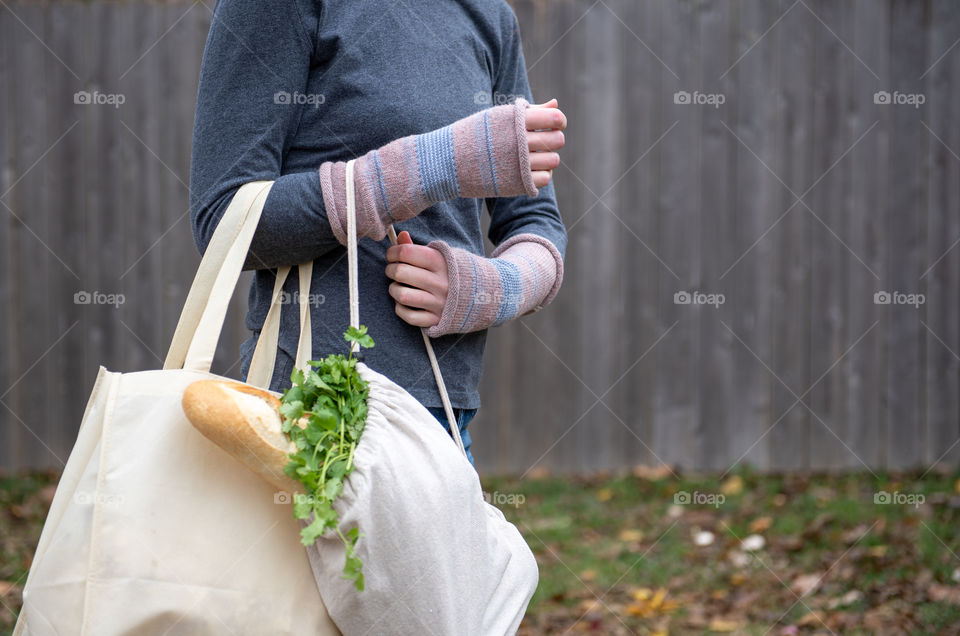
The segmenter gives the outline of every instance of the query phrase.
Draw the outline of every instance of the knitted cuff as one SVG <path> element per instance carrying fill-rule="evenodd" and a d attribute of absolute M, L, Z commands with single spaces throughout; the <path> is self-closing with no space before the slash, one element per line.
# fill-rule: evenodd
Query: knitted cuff
<path fill-rule="evenodd" d="M 354 177 L 358 235 L 383 240 L 388 225 L 411 218 L 437 202 L 460 197 L 478 198 L 526 195 L 537 196 L 538 189 L 533 182 L 526 131 L 526 100 L 518 97 L 514 103 L 486 109 L 431 132 L 400 138 L 363 155 L 355 162 Z M 319 168 L 322 195 L 333 233 L 339 242 L 346 245 L 346 162 L 323 162 Z"/>
<path fill-rule="evenodd" d="M 563 262 L 558 250 L 549 240 L 534 234 L 519 234 L 507 240 L 494 251 L 492 258 L 482 257 L 460 248 L 452 247 L 443 241 L 434 241 L 428 244 L 442 253 L 447 263 L 449 282 L 447 299 L 438 324 L 427 329 L 427 335 L 433 337 L 453 333 L 467 333 L 502 324 L 514 318 L 539 309 L 551 302 L 558 292 L 563 277 Z"/>

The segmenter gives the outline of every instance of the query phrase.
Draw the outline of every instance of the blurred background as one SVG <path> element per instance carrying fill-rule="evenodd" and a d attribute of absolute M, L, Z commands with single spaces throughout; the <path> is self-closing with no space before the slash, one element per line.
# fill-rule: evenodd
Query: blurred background
<path fill-rule="evenodd" d="M 483 406 L 471 427 L 480 471 L 523 474 L 533 469 L 574 472 L 663 463 L 697 469 L 722 469 L 744 462 L 761 470 L 899 468 L 956 465 L 960 454 L 960 49 L 960 14 L 954 2 L 641 2 L 629 0 L 515 0 L 531 84 L 538 102 L 556 96 L 571 125 L 554 183 L 570 237 L 563 288 L 551 308 L 490 332 L 483 381 Z M 0 468 L 59 468 L 65 464 L 99 365 L 124 372 L 160 368 L 199 258 L 190 230 L 188 210 L 190 146 L 199 67 L 212 9 L 211 2 L 6 2 L 0 16 L 0 206 L 0 303 L 3 357 L 0 363 Z M 236 378 L 250 274 L 242 279 L 213 370 Z M 394 20 L 411 9 L 399 2 Z"/>
<path fill-rule="evenodd" d="M 510 0 L 520 24 L 535 101 L 556 97 L 569 122 L 561 166 L 554 174 L 559 206 L 569 233 L 563 288 L 550 308 L 490 331 L 482 384 L 483 405 L 470 427 L 478 470 L 538 553 L 542 580 L 525 633 L 663 633 L 673 631 L 959 633 L 960 616 L 960 472 L 960 4 L 947 0 L 740 0 Z M 125 372 L 160 368 L 199 260 L 188 212 L 190 147 L 199 69 L 214 0 L 38 2 L 0 0 L 0 406 L 0 473 L 48 475 L 10 490 L 7 501 L 38 524 L 72 447 L 99 365 Z M 237 378 L 250 274 L 244 274 L 212 370 Z M 400 0 L 383 4 L 385 16 L 404 21 L 425 7 Z M 30 540 L 23 540 L 23 562 L 2 576 L 15 580 L 29 562 Z"/>

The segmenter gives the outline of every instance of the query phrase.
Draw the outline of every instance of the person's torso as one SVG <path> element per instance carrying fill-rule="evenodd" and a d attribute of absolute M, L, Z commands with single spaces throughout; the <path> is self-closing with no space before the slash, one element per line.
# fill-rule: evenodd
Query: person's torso
<path fill-rule="evenodd" d="M 304 104 L 298 129 L 286 146 L 282 174 L 316 170 L 322 162 L 352 159 L 401 137 L 431 131 L 490 106 L 500 46 L 499 1 L 467 1 L 410 0 L 403 3 L 357 2 L 324 2 L 319 15 L 314 62 L 303 94 L 290 96 Z M 384 268 L 388 240 L 362 239 L 359 243 L 360 323 L 367 325 L 377 345 L 365 354 L 369 365 L 399 383 L 424 403 L 441 404 L 418 329 L 402 321 L 396 314 Z M 314 357 L 347 350 L 342 335 L 348 325 L 346 248 L 337 248 L 315 260 L 311 293 L 315 303 L 311 310 Z M 395 225 L 396 231 L 408 230 L 415 244 L 426 244 L 435 238 L 482 255 L 481 199 L 458 199 L 435 204 L 414 218 Z M 433 341 L 455 406 L 469 409 L 479 407 L 478 385 L 486 331 L 441 337 Z M 274 281 L 272 270 L 258 271 L 251 291 L 247 327 L 255 331 L 265 318 Z M 281 348 L 295 356 L 298 316 L 289 306 L 282 313 Z M 284 289 L 296 295 L 297 277 L 292 273 Z"/>

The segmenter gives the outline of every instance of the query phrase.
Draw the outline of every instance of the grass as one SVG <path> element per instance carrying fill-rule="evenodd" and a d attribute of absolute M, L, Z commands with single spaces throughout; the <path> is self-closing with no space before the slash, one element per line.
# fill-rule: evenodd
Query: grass
<path fill-rule="evenodd" d="M 700 633 L 785 634 L 801 633 L 926 634 L 960 633 L 960 487 L 957 474 L 899 475 L 757 475 L 745 469 L 724 479 L 640 469 L 637 474 L 538 480 L 485 479 L 485 491 L 523 495 L 522 505 L 500 507 L 520 529 L 539 560 L 541 579 L 520 634 L 607 634 Z M 875 494 L 924 495 L 922 505 L 875 504 Z M 763 538 L 760 549 L 744 550 L 742 542 L 753 534 Z M 704 503 L 686 505 L 686 493 Z"/>
<path fill-rule="evenodd" d="M 522 635 L 559 634 L 703 634 L 727 632 L 748 634 L 842 633 L 847 634 L 960 634 L 960 474 L 757 475 L 747 469 L 724 477 L 675 474 L 667 469 L 640 469 L 633 473 L 575 478 L 484 478 L 484 489 L 524 535 L 540 563 L 540 582 L 520 631 Z M 58 476 L 52 472 L 0 478 L 0 633 L 10 633 L 19 607 L 21 589 Z M 874 503 L 880 492 L 895 493 L 901 503 Z M 923 504 L 911 506 L 904 497 L 923 495 Z M 743 541 L 762 543 L 756 550 L 745 550 Z"/>

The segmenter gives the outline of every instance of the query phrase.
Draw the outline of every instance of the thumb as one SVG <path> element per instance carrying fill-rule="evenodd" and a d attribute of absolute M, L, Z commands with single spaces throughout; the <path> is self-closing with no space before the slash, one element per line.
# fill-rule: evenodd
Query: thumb
<path fill-rule="evenodd" d="M 408 231 L 404 230 L 399 233 L 397 237 L 397 245 L 408 244 L 413 244 L 413 242 Z"/>

